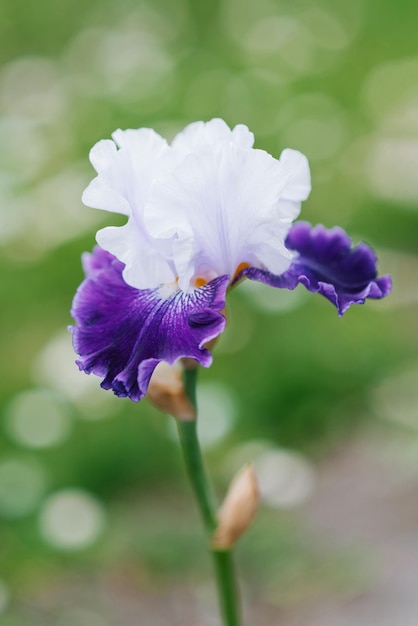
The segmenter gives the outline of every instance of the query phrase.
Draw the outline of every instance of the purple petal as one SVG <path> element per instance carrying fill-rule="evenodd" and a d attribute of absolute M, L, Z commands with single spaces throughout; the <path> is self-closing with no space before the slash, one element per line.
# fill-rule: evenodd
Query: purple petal
<path fill-rule="evenodd" d="M 73 346 L 80 358 L 77 362 L 79 368 L 89 374 L 93 373 L 103 378 L 101 385 L 104 389 L 112 389 L 116 395 L 138 401 L 145 395 L 154 367 L 163 360 L 171 364 L 183 357 L 193 358 L 206 368 L 212 363 L 212 356 L 204 346 L 225 329 L 225 319 L 221 312 L 225 306 L 225 295 L 229 280 L 228 276 L 218 277 L 199 289 L 187 294 L 179 290 L 167 295 L 161 293 L 159 289 L 139 290 L 127 285 L 122 278 L 123 263 L 97 246 L 91 255 L 82 255 L 86 278 L 79 288 L 73 302 L 72 313 L 77 325 L 70 328 L 73 334 Z"/>
<path fill-rule="evenodd" d="M 353 304 L 364 303 L 366 298 L 381 299 L 391 292 L 391 279 L 389 275 L 377 278 L 376 266 L 377 260 L 373 250 L 364 243 L 352 248 L 350 239 L 343 229 L 337 227 L 328 229 L 321 225 L 313 227 L 305 222 L 298 222 L 292 228 L 286 240 L 286 247 L 299 253 L 286 272 L 278 276 L 267 271 L 254 268 L 247 268 L 237 277 L 238 281 L 243 276 L 260 281 L 274 287 L 292 290 L 300 283 L 313 293 L 321 293 L 335 305 L 340 316 Z"/>

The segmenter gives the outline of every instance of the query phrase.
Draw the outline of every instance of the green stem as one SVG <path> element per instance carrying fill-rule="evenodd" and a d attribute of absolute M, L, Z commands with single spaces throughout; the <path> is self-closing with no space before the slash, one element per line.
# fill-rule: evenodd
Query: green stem
<path fill-rule="evenodd" d="M 220 551 L 216 550 L 212 550 L 212 554 L 214 559 L 219 601 L 224 622 L 224 626 L 240 626 L 241 621 L 239 608 L 237 600 L 237 590 L 234 566 L 231 550 Z"/>
<path fill-rule="evenodd" d="M 177 421 L 179 435 L 185 463 L 188 476 L 199 506 L 200 512 L 206 528 L 209 533 L 214 531 L 217 524 L 208 483 L 203 466 L 201 454 L 196 431 L 196 420 L 186 421 L 181 421 Z"/>
<path fill-rule="evenodd" d="M 199 506 L 200 511 L 210 541 L 217 524 L 215 511 L 199 445 L 197 433 L 197 420 L 183 421 L 177 420 L 178 430 L 188 476 Z M 237 599 L 237 593 L 232 554 L 230 550 L 217 550 L 211 549 L 214 561 L 219 602 L 224 626 L 240 626 L 240 617 Z M 197 369 L 185 370 L 184 377 L 186 393 L 193 404 L 196 408 L 196 393 Z"/>

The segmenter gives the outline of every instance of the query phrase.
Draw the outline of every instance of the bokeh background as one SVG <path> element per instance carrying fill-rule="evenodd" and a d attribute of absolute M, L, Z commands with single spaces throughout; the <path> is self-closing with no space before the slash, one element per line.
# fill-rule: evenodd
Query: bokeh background
<path fill-rule="evenodd" d="M 247 0 L 60 0 L 0 0 L 0 175 L 1 349 L 0 498 L 0 621 L 3 626 L 217 625 L 217 614 L 205 541 L 183 471 L 173 424 L 144 401 L 137 405 L 100 390 L 96 379 L 78 373 L 67 328 L 72 297 L 82 278 L 80 253 L 93 247 L 95 230 L 118 219 L 83 206 L 79 197 L 94 173 L 87 159 L 90 146 L 117 128 L 150 126 L 169 138 L 189 121 L 222 117 L 231 125 L 246 123 L 256 135 L 256 145 L 277 156 L 285 146 L 302 150 L 312 163 L 313 193 L 303 207 L 303 219 L 346 227 L 356 241 L 365 240 L 378 251 L 381 272 L 394 275 L 394 291 L 388 300 L 352 308 L 341 321 L 328 301 L 302 291 L 285 292 L 245 283 L 229 296 L 229 327 L 217 346 L 213 368 L 200 374 L 201 436 L 207 461 L 219 496 L 243 461 L 255 459 L 263 498 L 258 520 L 237 549 L 247 624 L 294 626 L 408 626 L 417 623 L 418 531 L 418 280 L 418 81 L 417 6 L 415 1 Z"/>

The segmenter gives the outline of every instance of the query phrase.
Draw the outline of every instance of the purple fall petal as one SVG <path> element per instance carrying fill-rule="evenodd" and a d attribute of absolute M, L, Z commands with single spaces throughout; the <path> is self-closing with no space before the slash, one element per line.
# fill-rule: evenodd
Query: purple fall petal
<path fill-rule="evenodd" d="M 298 222 L 292 228 L 286 240 L 286 247 L 298 253 L 288 271 L 278 276 L 267 271 L 254 268 L 247 268 L 237 277 L 238 281 L 243 275 L 252 280 L 257 280 L 277 288 L 293 289 L 300 283 L 313 293 L 321 293 L 335 305 L 340 316 L 353 304 L 364 303 L 367 298 L 380 299 L 389 294 L 391 289 L 391 280 L 389 275 L 377 278 L 376 266 L 377 260 L 373 250 L 363 243 L 352 249 L 350 237 L 339 227 L 328 229 L 321 225 L 313 226 L 305 222 Z"/>
<path fill-rule="evenodd" d="M 196 359 L 205 368 L 212 363 L 212 356 L 204 345 L 223 331 L 225 326 L 225 319 L 221 312 L 225 306 L 225 295 L 229 280 L 229 276 L 220 276 L 193 292 L 187 294 L 179 290 L 164 295 L 159 289 L 138 290 L 126 284 L 122 277 L 123 263 L 97 246 L 91 255 L 84 255 L 83 262 L 86 278 L 80 286 L 73 301 L 72 314 L 77 324 L 72 328 L 74 350 L 81 356 L 77 363 L 80 369 L 89 374 L 93 373 L 103 378 L 101 385 L 104 389 L 112 389 L 116 395 L 138 401 L 145 395 L 153 370 L 162 359 L 170 364 L 183 357 Z"/>

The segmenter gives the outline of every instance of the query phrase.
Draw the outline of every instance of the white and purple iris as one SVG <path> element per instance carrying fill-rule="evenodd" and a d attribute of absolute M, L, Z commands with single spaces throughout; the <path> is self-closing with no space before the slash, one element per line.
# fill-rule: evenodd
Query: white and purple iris
<path fill-rule="evenodd" d="M 321 293 L 333 303 L 341 316 L 353 303 L 364 303 L 366 298 L 382 298 L 390 292 L 390 276 L 377 277 L 375 254 L 365 243 L 353 249 L 349 238 L 341 228 L 312 227 L 306 222 L 293 223 L 311 190 L 309 166 L 305 156 L 295 150 L 284 150 L 279 159 L 253 147 L 254 137 L 246 126 L 238 125 L 232 130 L 219 118 L 206 123 L 200 122 L 189 125 L 169 144 L 151 129 L 116 131 L 112 140 L 99 141 L 92 149 L 90 159 L 98 174 L 83 193 L 85 205 L 127 215 L 125 226 L 104 228 L 97 233 L 98 248 L 82 259 L 86 276 L 74 299 L 72 311 L 76 324 L 72 329 L 80 370 L 103 377 L 101 387 L 113 390 L 116 395 L 137 401 L 145 395 L 154 369 L 161 360 L 171 364 L 182 358 L 192 358 L 205 367 L 211 365 L 212 357 L 206 345 L 225 329 L 225 299 L 228 288 L 244 278 L 260 281 L 274 287 L 293 289 L 301 282 L 312 293 Z"/>

